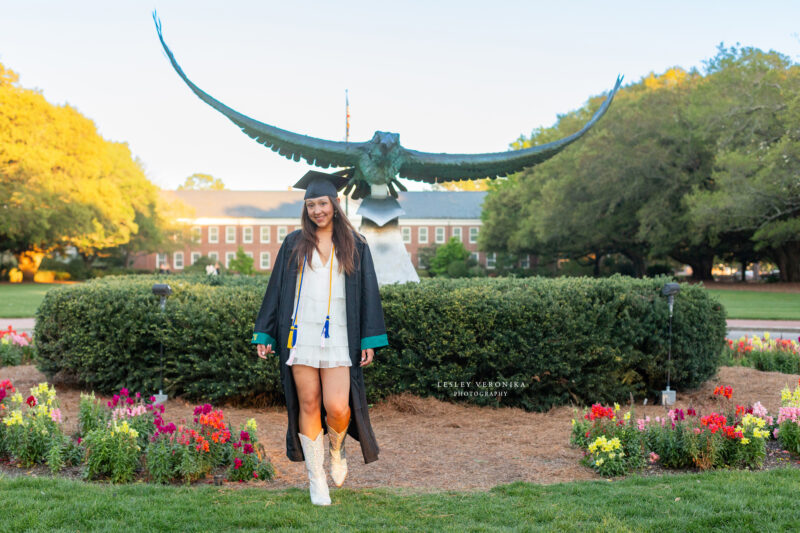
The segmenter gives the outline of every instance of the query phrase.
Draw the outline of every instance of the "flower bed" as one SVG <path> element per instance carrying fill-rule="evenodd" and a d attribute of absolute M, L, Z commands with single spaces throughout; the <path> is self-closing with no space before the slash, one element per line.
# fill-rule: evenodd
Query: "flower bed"
<path fill-rule="evenodd" d="M 781 391 L 781 406 L 777 416 L 772 416 L 758 401 L 750 406 L 737 405 L 733 400 L 733 391 L 731 387 L 719 385 L 713 393 L 718 399 L 717 408 L 708 414 L 702 415 L 692 408 L 667 410 L 664 416 L 637 418 L 632 409 L 621 415 L 619 404 L 609 408 L 596 403 L 580 417 L 572 420 L 571 444 L 584 448 L 583 463 L 604 476 L 624 475 L 649 463 L 672 469 L 697 468 L 701 470 L 716 468 L 761 468 L 766 454 L 767 440 L 777 439 L 782 449 L 800 455 L 800 385 L 792 391 L 787 387 Z"/>
<path fill-rule="evenodd" d="M 192 421 L 165 422 L 164 405 L 155 403 L 155 396 L 145 400 L 140 393 L 131 394 L 125 387 L 109 401 L 102 401 L 91 394 L 81 394 L 78 419 L 78 432 L 71 437 L 65 435 L 55 389 L 44 382 L 31 389 L 29 397 L 24 398 L 7 379 L 0 384 L 0 458 L 25 466 L 47 464 L 54 473 L 67 466 L 81 466 L 83 478 L 123 483 L 139 479 L 160 483 L 179 482 L 189 483 L 206 477 L 213 473 L 232 481 L 269 480 L 274 476 L 273 468 L 256 438 L 256 421 L 251 419 L 236 431 L 225 421 L 223 412 L 207 404 L 196 407 Z"/>
<path fill-rule="evenodd" d="M 35 353 L 31 337 L 25 332 L 19 334 L 10 326 L 5 330 L 0 330 L 0 366 L 11 366 L 23 364 L 32 361 L 35 357 Z"/>
<path fill-rule="evenodd" d="M 752 337 L 744 336 L 737 339 L 726 339 L 726 345 L 723 350 L 722 357 L 724 363 L 731 366 L 735 365 L 752 367 L 764 371 L 775 371 L 792 374 L 800 373 L 800 340 L 784 339 L 777 339 L 771 338 L 769 332 L 764 332 L 763 337 L 754 336 Z"/>

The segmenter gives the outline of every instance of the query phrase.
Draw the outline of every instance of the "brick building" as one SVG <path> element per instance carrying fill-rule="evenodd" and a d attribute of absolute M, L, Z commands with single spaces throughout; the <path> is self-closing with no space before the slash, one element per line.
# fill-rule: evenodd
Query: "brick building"
<path fill-rule="evenodd" d="M 281 244 L 285 236 L 299 227 L 304 191 L 161 191 L 168 201 L 180 200 L 194 211 L 194 218 L 180 220 L 190 225 L 194 243 L 183 250 L 165 254 L 150 254 L 136 257 L 133 268 L 156 269 L 166 262 L 172 271 L 179 271 L 203 256 L 207 256 L 227 267 L 240 245 L 253 260 L 256 270 L 271 270 Z M 413 265 L 419 269 L 419 249 L 436 244 L 443 244 L 454 236 L 459 238 L 480 264 L 490 269 L 494 268 L 495 255 L 479 252 L 477 245 L 481 224 L 481 206 L 487 192 L 410 191 L 399 193 L 399 201 L 406 214 L 400 217 L 399 226 Z M 362 218 L 356 214 L 360 201 L 342 198 L 342 203 L 352 224 L 358 229 Z M 529 259 L 524 258 L 521 266 L 529 267 Z"/>

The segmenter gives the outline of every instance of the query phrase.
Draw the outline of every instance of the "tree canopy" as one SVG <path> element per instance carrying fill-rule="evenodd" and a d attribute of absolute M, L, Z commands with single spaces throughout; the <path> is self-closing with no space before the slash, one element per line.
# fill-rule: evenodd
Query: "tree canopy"
<path fill-rule="evenodd" d="M 594 260 L 597 268 L 603 255 L 622 254 L 631 262 L 637 275 L 644 275 L 648 261 L 670 258 L 692 266 L 695 278 L 708 279 L 715 256 L 743 260 L 769 258 L 781 265 L 781 276 L 787 280 L 800 280 L 800 249 L 798 245 L 800 204 L 799 155 L 797 120 L 800 109 L 799 67 L 780 54 L 749 48 L 721 48 L 702 72 L 671 68 L 660 75 L 652 74 L 620 90 L 608 114 L 580 141 L 547 162 L 491 184 L 483 212 L 484 227 L 479 239 L 482 250 L 537 254 L 544 257 Z M 517 149 L 540 144 L 574 133 L 603 100 L 595 96 L 582 108 L 561 116 L 552 128 L 539 128 L 511 145 Z"/>
<path fill-rule="evenodd" d="M 225 186 L 221 179 L 212 177 L 210 174 L 195 173 L 188 177 L 187 177 L 183 184 L 178 186 L 177 190 L 225 190 Z"/>
<path fill-rule="evenodd" d="M 19 258 L 28 254 L 41 255 L 51 251 L 73 246 L 86 258 L 96 257 L 101 251 L 127 243 L 138 231 L 143 217 L 153 217 L 153 208 L 158 202 L 158 189 L 146 178 L 140 163 L 134 160 L 126 143 L 107 141 L 99 135 L 93 122 L 68 105 L 51 105 L 39 91 L 21 88 L 17 74 L 0 64 L 0 200 L 3 214 L 0 218 L 0 248 L 10 251 Z"/>

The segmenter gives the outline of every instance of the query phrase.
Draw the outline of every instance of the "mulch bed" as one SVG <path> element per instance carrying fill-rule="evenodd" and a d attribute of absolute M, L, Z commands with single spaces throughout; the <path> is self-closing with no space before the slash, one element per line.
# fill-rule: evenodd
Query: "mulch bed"
<path fill-rule="evenodd" d="M 579 464 L 583 451 L 569 445 L 573 407 L 559 407 L 544 413 L 535 413 L 516 408 L 494 408 L 447 402 L 404 394 L 386 399 L 370 408 L 370 419 L 380 447 L 379 460 L 365 466 L 357 441 L 346 439 L 349 474 L 344 486 L 349 488 L 394 487 L 423 492 L 446 490 L 484 490 L 499 484 L 521 481 L 544 484 L 582 480 L 603 479 L 590 469 Z M 719 399 L 712 394 L 717 384 L 733 386 L 735 403 L 747 405 L 759 401 L 773 414 L 780 405 L 780 388 L 797 385 L 799 376 L 760 371 L 742 367 L 722 367 L 719 376 L 693 391 L 678 391 L 676 407 L 693 407 L 706 414 L 717 407 Z M 304 463 L 289 461 L 285 454 L 286 410 L 282 407 L 248 408 L 223 406 L 226 419 L 236 426 L 252 417 L 258 422 L 258 436 L 275 468 L 276 476 L 272 482 L 229 483 L 225 486 L 255 486 L 267 488 L 308 487 Z M 0 379 L 11 379 L 17 389 L 24 392 L 46 378 L 34 366 L 0 367 Z M 76 431 L 80 390 L 56 385 L 67 433 Z M 782 452 L 775 441 L 770 441 L 764 469 L 790 466 L 800 468 L 798 458 Z M 194 404 L 172 398 L 166 405 L 165 419 L 169 421 L 190 420 Z M 0 462 L 0 471 L 12 475 L 50 475 L 47 466 L 23 469 Z M 635 405 L 635 416 L 665 416 L 666 410 L 662 405 Z M 638 472 L 641 476 L 676 472 L 650 465 Z M 71 468 L 62 473 L 65 477 L 80 478 L 80 468 Z"/>

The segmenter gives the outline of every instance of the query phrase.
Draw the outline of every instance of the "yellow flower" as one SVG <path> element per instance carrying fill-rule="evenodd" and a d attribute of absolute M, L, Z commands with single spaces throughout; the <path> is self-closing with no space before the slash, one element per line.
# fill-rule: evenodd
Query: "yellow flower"
<path fill-rule="evenodd" d="M 248 432 L 253 433 L 257 431 L 257 424 L 255 418 L 250 418 L 252 419 L 248 419 L 245 426 L 248 431 Z"/>
<path fill-rule="evenodd" d="M 612 459 L 614 459 L 616 456 L 616 454 L 612 452 L 612 453 L 609 454 L 609 458 Z"/>
<path fill-rule="evenodd" d="M 620 406 L 619 404 L 615 402 L 614 405 L 614 411 L 616 412 L 620 410 Z"/>
<path fill-rule="evenodd" d="M 597 467 L 602 466 L 603 462 L 604 464 L 604 459 L 602 458 L 598 458 L 595 463 Z"/>
<path fill-rule="evenodd" d="M 24 425 L 24 424 L 21 412 L 22 411 L 16 410 L 11 413 L 11 415 L 4 419 L 4 423 L 8 426 L 19 425 Z"/>
<path fill-rule="evenodd" d="M 747 438 L 742 438 L 741 441 L 742 445 L 746 445 L 751 441 Z"/>
<path fill-rule="evenodd" d="M 625 421 L 629 421 L 631 416 L 631 414 L 630 412 L 626 412 L 623 417 L 623 418 Z"/>
<path fill-rule="evenodd" d="M 571 421 L 572 426 L 575 426 L 576 425 L 576 421 L 577 420 L 573 419 Z"/>

